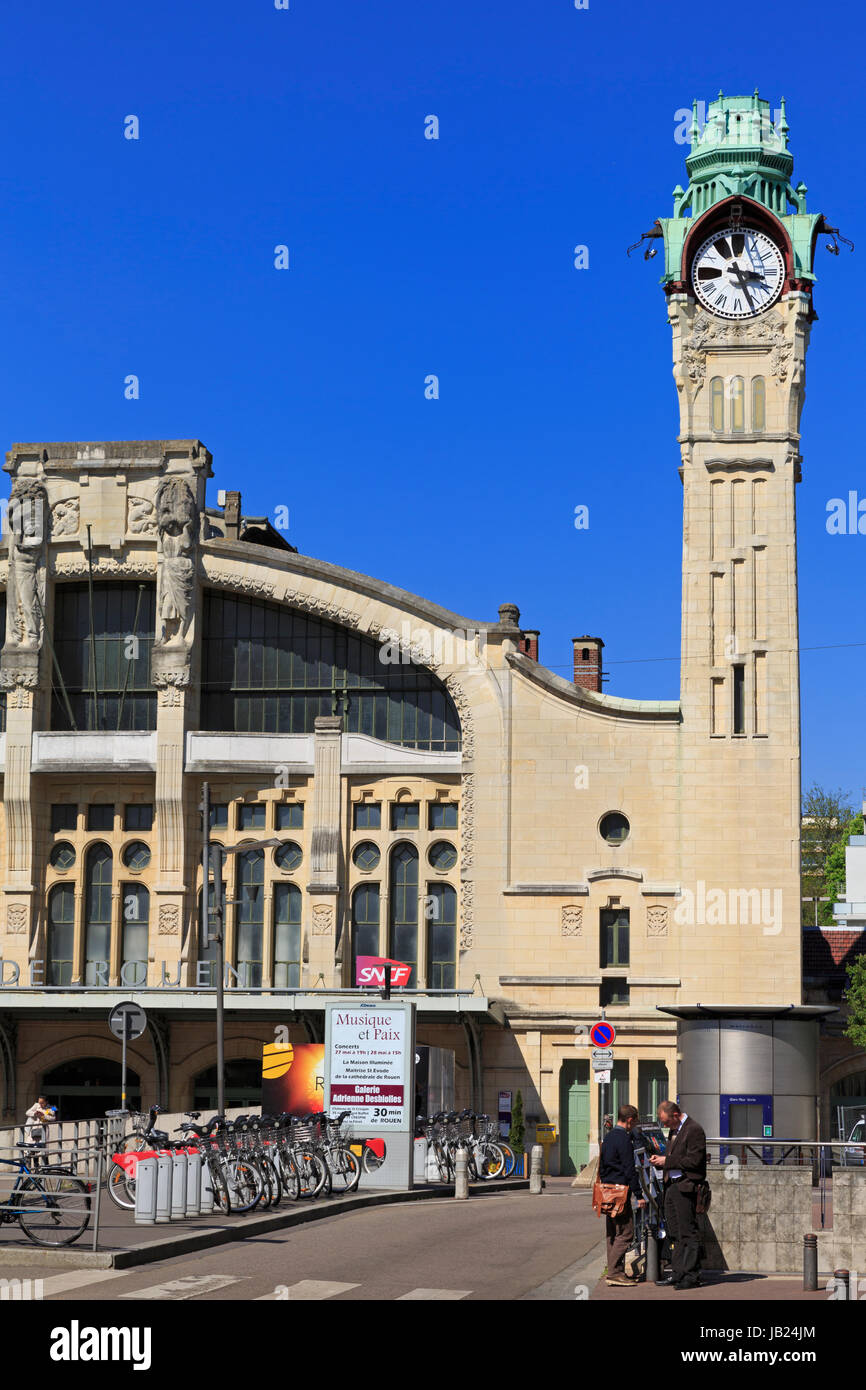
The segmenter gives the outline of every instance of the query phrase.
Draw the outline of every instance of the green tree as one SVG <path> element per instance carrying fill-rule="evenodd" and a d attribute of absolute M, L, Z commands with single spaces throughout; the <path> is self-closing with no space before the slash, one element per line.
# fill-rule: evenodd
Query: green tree
<path fill-rule="evenodd" d="M 830 911 L 832 921 L 832 904 L 843 899 L 846 882 L 846 865 L 845 852 L 849 836 L 864 834 L 864 818 L 862 813 L 858 813 L 847 822 L 840 837 L 827 854 L 825 865 L 825 891 L 830 903 L 824 904 Z"/>
<path fill-rule="evenodd" d="M 511 1120 L 511 1126 L 508 1139 L 508 1143 L 515 1153 L 524 1153 L 525 1133 L 524 1108 L 522 1094 L 519 1089 L 516 1094 Z"/>
<path fill-rule="evenodd" d="M 848 1006 L 848 1018 L 845 1031 L 847 1037 L 857 1048 L 866 1048 L 866 955 L 862 954 L 855 959 L 848 972 L 848 987 L 845 993 L 845 1000 Z"/>
<path fill-rule="evenodd" d="M 833 861 L 834 875 L 832 883 L 828 884 L 828 857 L 836 851 L 841 851 L 842 879 L 844 879 L 844 847 L 850 832 L 849 825 L 855 818 L 856 809 L 848 792 L 841 789 L 823 789 L 815 783 L 804 793 L 802 807 L 801 844 L 801 897 L 807 900 L 802 903 L 802 918 L 804 925 L 816 922 L 816 899 L 818 925 L 833 925 L 831 892 L 838 887 L 839 852 Z"/>

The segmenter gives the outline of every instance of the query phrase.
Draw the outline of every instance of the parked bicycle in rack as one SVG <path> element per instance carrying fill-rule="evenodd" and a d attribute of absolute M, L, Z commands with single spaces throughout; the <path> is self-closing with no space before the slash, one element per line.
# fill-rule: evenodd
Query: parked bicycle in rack
<path fill-rule="evenodd" d="M 459 1149 L 466 1149 L 469 1180 L 488 1180 L 510 1176 L 516 1165 L 515 1155 L 508 1145 L 498 1137 L 496 1122 L 487 1115 L 478 1115 L 467 1108 L 461 1112 L 439 1112 L 426 1120 L 420 1116 L 415 1126 L 425 1135 L 442 1182 L 453 1182 L 456 1170 L 456 1156 Z"/>

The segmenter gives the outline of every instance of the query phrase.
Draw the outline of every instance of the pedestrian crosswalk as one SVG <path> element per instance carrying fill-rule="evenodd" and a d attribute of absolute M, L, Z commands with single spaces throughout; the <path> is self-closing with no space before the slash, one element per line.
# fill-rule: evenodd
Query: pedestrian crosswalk
<path fill-rule="evenodd" d="M 124 1270 L 74 1270 L 45 1278 L 42 1282 L 42 1295 L 45 1299 L 70 1297 L 95 1285 L 107 1285 L 100 1293 L 101 1300 L 183 1301 L 193 1299 L 205 1299 L 232 1286 L 237 1286 L 228 1297 L 241 1301 L 325 1301 L 363 1288 L 361 1283 L 318 1279 L 303 1279 L 290 1284 L 277 1284 L 265 1293 L 254 1294 L 250 1286 L 260 1282 L 252 1277 L 234 1274 L 202 1274 L 181 1276 L 137 1289 L 112 1288 L 113 1283 L 143 1277 L 140 1269 Z M 417 1287 L 398 1292 L 392 1289 L 381 1291 L 372 1285 L 358 1296 L 388 1301 L 460 1301 L 470 1296 L 473 1291 L 464 1289 Z"/>

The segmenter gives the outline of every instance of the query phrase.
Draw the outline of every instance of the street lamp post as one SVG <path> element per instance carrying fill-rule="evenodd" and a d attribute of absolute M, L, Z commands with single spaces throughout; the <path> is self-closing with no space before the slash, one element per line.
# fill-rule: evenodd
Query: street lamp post
<path fill-rule="evenodd" d="M 225 1114 L 225 1060 L 224 1055 L 225 1033 L 224 998 L 225 948 L 222 894 L 221 890 L 224 860 L 230 854 L 239 854 L 281 845 L 283 841 L 277 838 L 254 841 L 231 847 L 210 844 L 210 789 L 208 783 L 203 783 L 202 808 L 204 821 L 203 838 L 202 939 L 204 947 L 214 942 L 216 950 L 217 1114 Z M 214 907 L 209 906 L 209 871 L 213 872 L 213 887 Z M 226 906 L 235 904 L 242 899 L 226 900 Z M 213 918 L 215 930 L 210 927 Z"/>

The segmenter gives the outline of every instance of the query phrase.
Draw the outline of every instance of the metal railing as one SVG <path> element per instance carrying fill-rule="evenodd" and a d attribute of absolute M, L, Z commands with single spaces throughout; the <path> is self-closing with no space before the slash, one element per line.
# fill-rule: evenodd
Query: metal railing
<path fill-rule="evenodd" d="M 102 1151 L 103 1171 L 109 1155 L 114 1152 L 127 1127 L 127 1116 L 121 1115 L 88 1120 L 39 1122 L 0 1128 L 0 1158 L 15 1158 L 18 1154 L 17 1146 L 37 1139 L 45 1146 L 34 1151 L 36 1164 L 63 1167 L 77 1176 L 90 1180 L 96 1178 L 99 1151 Z"/>
<path fill-rule="evenodd" d="M 746 1167 L 750 1162 L 756 1167 L 767 1166 L 817 1166 L 823 1169 L 835 1167 L 857 1168 L 866 1166 L 866 1145 L 841 1141 L 766 1138 L 762 1136 L 706 1137 L 709 1164 L 722 1166 L 733 1156 Z"/>

